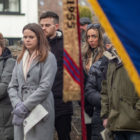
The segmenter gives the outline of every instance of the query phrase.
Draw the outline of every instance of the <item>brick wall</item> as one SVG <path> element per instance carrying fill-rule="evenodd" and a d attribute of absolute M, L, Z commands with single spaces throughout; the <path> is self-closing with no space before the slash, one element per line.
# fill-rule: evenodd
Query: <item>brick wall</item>
<path fill-rule="evenodd" d="M 39 8 L 39 12 L 38 10 L 39 14 L 40 17 L 41 13 L 42 13 L 46 11 L 50 11 L 48 10 L 56 12 L 59 16 L 60 18 L 60 29 L 62 27 L 62 23 L 61 22 L 63 17 L 62 12 L 62 7 L 63 9 L 62 4 L 62 0 L 39 0 L 39 4 L 38 2 Z"/>

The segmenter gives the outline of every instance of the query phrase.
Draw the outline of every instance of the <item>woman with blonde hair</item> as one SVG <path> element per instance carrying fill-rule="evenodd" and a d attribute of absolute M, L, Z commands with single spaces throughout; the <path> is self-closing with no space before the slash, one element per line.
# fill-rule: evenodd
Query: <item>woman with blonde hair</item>
<path fill-rule="evenodd" d="M 49 51 L 49 47 L 47 41 L 41 28 L 38 24 L 33 23 L 31 24 L 27 24 L 23 29 L 23 49 L 17 60 L 13 73 L 12 77 L 8 90 L 10 98 L 13 108 L 13 112 L 14 118 L 13 116 L 14 132 L 14 140 L 22 140 L 25 138 L 28 140 L 53 140 L 54 124 L 54 102 L 53 95 L 51 90 L 54 80 L 56 74 L 57 68 L 56 60 L 53 54 Z M 30 125 L 28 123 L 33 124 L 31 123 L 35 121 L 34 120 L 30 120 L 30 122 L 25 123 L 25 119 L 29 118 L 34 111 L 32 111 L 38 107 L 39 104 L 43 110 L 39 110 L 39 113 L 35 116 L 37 119 L 40 118 L 43 111 L 48 112 L 48 114 L 44 116 L 44 117 L 31 127 L 27 134 L 26 132 L 26 138 L 25 136 L 24 134 L 26 125 Z M 24 122 L 24 126 L 23 128 L 23 123 Z"/>
<path fill-rule="evenodd" d="M 11 78 L 13 69 L 15 64 L 15 59 L 13 59 L 10 51 L 5 45 L 5 39 L 3 37 L 2 33 L 0 33 L 0 131 L 0 139 L 3 140 L 8 140 L 6 139 L 12 140 L 14 139 L 13 134 L 12 117 L 12 113 L 11 115 L 12 108 L 10 100 L 8 94 L 7 90 L 8 86 L 9 83 Z"/>

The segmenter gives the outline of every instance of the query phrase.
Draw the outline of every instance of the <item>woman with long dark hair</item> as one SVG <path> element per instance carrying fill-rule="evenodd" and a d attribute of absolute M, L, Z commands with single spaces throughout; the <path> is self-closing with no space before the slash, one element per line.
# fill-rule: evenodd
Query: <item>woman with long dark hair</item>
<path fill-rule="evenodd" d="M 82 52 L 83 66 L 86 73 L 88 73 L 89 70 L 92 64 L 98 60 L 98 59 L 102 57 L 104 49 L 103 45 L 103 41 L 102 32 L 100 24 L 90 24 L 87 26 L 86 35 L 86 44 L 82 46 Z"/>
<path fill-rule="evenodd" d="M 100 59 L 102 57 L 104 49 L 103 44 L 102 32 L 100 24 L 90 24 L 87 26 L 86 35 L 86 43 L 83 47 L 82 45 L 82 58 L 83 62 L 84 76 L 85 77 L 84 82 L 85 87 L 86 85 L 89 71 L 93 63 L 94 63 Z M 92 130 L 91 125 L 92 125 L 91 121 L 93 114 L 94 110 L 94 106 L 90 103 L 88 101 L 86 97 L 85 99 L 85 120 L 87 131 L 87 139 L 90 140 L 91 140 Z M 85 90 L 85 96 L 86 94 L 87 90 L 86 92 Z"/>

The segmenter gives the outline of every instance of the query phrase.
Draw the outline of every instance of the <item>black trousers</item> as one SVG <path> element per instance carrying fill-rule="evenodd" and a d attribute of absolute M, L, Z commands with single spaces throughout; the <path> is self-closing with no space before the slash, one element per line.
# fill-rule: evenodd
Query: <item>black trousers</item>
<path fill-rule="evenodd" d="M 57 132 L 58 138 L 58 140 L 70 140 L 71 125 L 72 117 L 71 115 L 62 115 L 64 116 L 56 117 L 55 120 L 55 128 Z"/>
<path fill-rule="evenodd" d="M 87 136 L 87 140 L 91 140 L 91 124 L 86 124 Z"/>

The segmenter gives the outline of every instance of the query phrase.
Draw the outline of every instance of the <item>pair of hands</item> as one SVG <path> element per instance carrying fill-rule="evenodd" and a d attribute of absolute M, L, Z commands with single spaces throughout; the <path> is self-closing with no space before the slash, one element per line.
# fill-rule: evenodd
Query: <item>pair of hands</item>
<path fill-rule="evenodd" d="M 24 120 L 27 116 L 29 113 L 29 111 L 22 102 L 17 104 L 15 109 L 14 109 L 12 113 L 15 114 L 13 116 L 13 120 L 12 121 L 13 125 L 21 126 L 22 125 Z"/>

